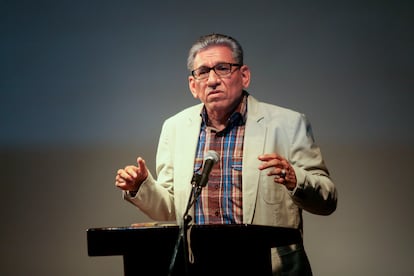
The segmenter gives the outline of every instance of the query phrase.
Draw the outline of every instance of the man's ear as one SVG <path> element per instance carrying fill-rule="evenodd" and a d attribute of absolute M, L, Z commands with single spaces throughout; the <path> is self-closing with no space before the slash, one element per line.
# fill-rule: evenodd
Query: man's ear
<path fill-rule="evenodd" d="M 188 78 L 189 84 L 189 88 L 194 98 L 197 99 L 198 97 L 196 90 L 196 83 L 195 83 L 196 81 L 193 76 L 189 76 Z"/>
<path fill-rule="evenodd" d="M 249 87 L 250 81 L 250 70 L 248 66 L 247 65 L 243 65 L 240 69 L 240 70 L 242 74 L 242 80 L 243 88 L 246 89 Z"/>

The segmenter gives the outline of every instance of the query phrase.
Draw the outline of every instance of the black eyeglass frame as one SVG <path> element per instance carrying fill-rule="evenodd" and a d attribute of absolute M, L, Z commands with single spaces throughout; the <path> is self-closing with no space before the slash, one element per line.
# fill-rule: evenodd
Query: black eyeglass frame
<path fill-rule="evenodd" d="M 202 80 L 207 79 L 209 75 L 211 70 L 213 70 L 217 76 L 223 77 L 229 75 L 233 72 L 232 69 L 234 67 L 239 67 L 239 68 L 244 65 L 236 63 L 225 63 L 221 62 L 223 63 L 219 63 L 212 67 L 202 66 L 198 68 L 191 71 L 192 76 L 196 79 L 198 80 Z M 230 65 L 229 72 L 226 72 L 223 76 L 222 74 L 217 72 L 216 70 L 218 67 L 224 65 Z M 200 69 L 204 69 L 208 70 L 206 76 L 207 77 L 204 77 L 200 78 L 196 76 L 195 72 Z"/>

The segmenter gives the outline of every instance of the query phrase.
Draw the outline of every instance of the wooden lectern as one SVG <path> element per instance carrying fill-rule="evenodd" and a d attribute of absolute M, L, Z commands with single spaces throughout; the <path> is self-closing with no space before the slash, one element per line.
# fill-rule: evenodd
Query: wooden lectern
<path fill-rule="evenodd" d="M 187 264 L 188 258 L 184 258 L 183 248 L 178 252 L 172 275 L 177 276 L 194 275 L 198 276 L 211 275 L 240 275 L 271 276 L 270 248 L 279 246 L 302 243 L 301 233 L 297 229 L 243 224 L 241 225 L 193 225 L 189 233 L 189 245 L 193 251 L 194 260 L 192 264 Z M 122 255 L 124 263 L 124 276 L 143 275 L 167 276 L 171 272 L 169 267 L 179 233 L 179 227 L 174 225 L 159 225 L 161 226 L 140 227 L 91 228 L 87 230 L 88 256 L 101 256 Z"/>

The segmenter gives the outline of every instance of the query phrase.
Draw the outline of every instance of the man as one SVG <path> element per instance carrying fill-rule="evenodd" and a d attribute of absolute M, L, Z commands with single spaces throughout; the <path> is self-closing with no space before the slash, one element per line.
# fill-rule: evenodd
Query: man
<path fill-rule="evenodd" d="M 319 147 L 315 144 L 310 124 L 304 115 L 288 109 L 260 102 L 247 92 L 251 76 L 249 67 L 243 63 L 243 49 L 234 38 L 219 34 L 211 34 L 199 38 L 190 50 L 188 58 L 188 69 L 192 72 L 188 78 L 190 91 L 194 97 L 200 100 L 201 104 L 186 109 L 166 120 L 161 131 L 156 160 L 157 179 L 151 175 L 141 157 L 137 157 L 137 165 L 131 165 L 119 170 L 116 176 L 116 186 L 124 191 L 124 198 L 135 205 L 152 219 L 161 221 L 174 220 L 181 224 L 190 194 L 192 176 L 202 170 L 203 156 L 210 150 L 216 151 L 220 157 L 211 172 L 207 186 L 203 188 L 200 196 L 191 212 L 195 224 L 252 224 L 294 228 L 302 231 L 302 210 L 321 215 L 330 215 L 337 207 L 337 192 L 324 163 Z M 311 269 L 302 244 L 272 248 L 272 269 L 275 275 L 282 273 L 289 275 L 311 275 Z"/>

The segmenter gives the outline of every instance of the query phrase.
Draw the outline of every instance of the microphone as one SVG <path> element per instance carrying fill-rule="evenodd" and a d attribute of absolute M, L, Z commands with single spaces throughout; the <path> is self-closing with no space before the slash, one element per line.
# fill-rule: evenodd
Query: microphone
<path fill-rule="evenodd" d="M 219 159 L 219 155 L 216 151 L 210 150 L 206 153 L 204 160 L 203 170 L 201 175 L 199 183 L 199 187 L 203 187 L 207 185 L 208 181 L 209 175 L 215 163 L 217 163 Z"/>

